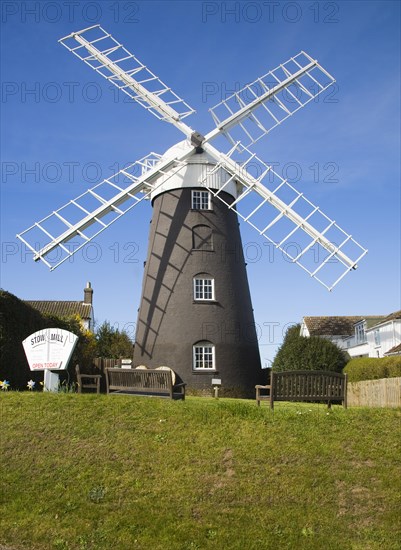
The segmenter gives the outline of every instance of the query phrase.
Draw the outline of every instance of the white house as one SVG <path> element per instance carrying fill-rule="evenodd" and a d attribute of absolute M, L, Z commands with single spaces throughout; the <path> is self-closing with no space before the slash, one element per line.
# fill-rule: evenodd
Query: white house
<path fill-rule="evenodd" d="M 344 340 L 344 345 L 342 349 L 345 349 L 351 357 L 377 357 L 377 355 L 371 355 L 371 349 L 372 337 L 367 335 L 370 334 L 372 329 L 379 323 L 383 321 L 387 317 L 383 316 L 370 317 L 366 316 L 360 318 L 354 325 L 354 329 L 351 335 Z"/>
<path fill-rule="evenodd" d="M 366 331 L 369 347 L 369 357 L 383 357 L 384 355 L 401 354 L 401 310 L 389 315 L 382 321 Z"/>
<path fill-rule="evenodd" d="M 326 338 L 337 345 L 341 349 L 347 349 L 347 341 L 355 334 L 355 324 L 363 318 L 360 314 L 359 316 L 323 316 L 316 317 L 308 316 L 303 318 L 301 325 L 300 335 L 305 337 L 316 336 Z"/>
<path fill-rule="evenodd" d="M 312 336 L 317 336 L 326 338 L 348 352 L 351 357 L 382 357 L 386 355 L 401 354 L 401 310 L 386 316 L 319 317 L 304 317 L 301 326 L 300 334 L 307 337 Z"/>

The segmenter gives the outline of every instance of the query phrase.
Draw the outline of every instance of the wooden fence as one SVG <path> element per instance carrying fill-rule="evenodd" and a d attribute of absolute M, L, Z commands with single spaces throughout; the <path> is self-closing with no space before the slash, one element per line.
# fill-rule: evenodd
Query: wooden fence
<path fill-rule="evenodd" d="M 396 378 L 391 378 L 371 380 L 349 383 L 347 389 L 347 396 L 348 406 L 384 407 L 394 408 L 401 407 L 401 377 Z"/>

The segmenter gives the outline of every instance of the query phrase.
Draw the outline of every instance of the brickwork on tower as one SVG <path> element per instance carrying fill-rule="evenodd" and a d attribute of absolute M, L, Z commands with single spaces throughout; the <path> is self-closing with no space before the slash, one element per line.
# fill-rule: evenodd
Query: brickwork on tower
<path fill-rule="evenodd" d="M 210 390 L 212 378 L 220 378 L 224 394 L 253 396 L 255 384 L 260 383 L 262 376 L 258 344 L 237 215 L 219 200 L 215 199 L 203 188 L 181 188 L 162 193 L 154 199 L 148 251 L 138 318 L 134 357 L 134 365 L 145 365 L 153 368 L 164 365 L 171 367 L 188 386 L 189 390 Z M 226 193 L 224 199 L 230 203 L 235 199 Z M 209 205 L 203 202 L 208 196 L 210 201 Z M 193 197 L 192 191 L 204 191 L 197 194 Z"/>

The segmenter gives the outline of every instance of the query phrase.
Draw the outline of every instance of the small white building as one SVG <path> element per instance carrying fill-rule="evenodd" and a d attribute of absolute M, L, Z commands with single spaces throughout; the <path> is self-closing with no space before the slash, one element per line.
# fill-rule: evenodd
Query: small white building
<path fill-rule="evenodd" d="M 315 317 L 304 317 L 301 325 L 300 336 L 317 336 L 327 338 L 340 348 L 348 352 L 351 357 L 382 357 L 389 355 L 401 354 L 401 310 L 385 316 Z"/>
<path fill-rule="evenodd" d="M 369 348 L 369 357 L 382 357 L 388 354 L 401 354 L 401 310 L 388 315 L 383 321 L 378 323 L 366 331 Z"/>
<path fill-rule="evenodd" d="M 343 349 L 345 349 L 351 357 L 370 357 L 372 356 L 377 357 L 377 355 L 371 355 L 371 344 L 372 340 L 371 335 L 368 339 L 368 335 L 373 328 L 379 323 L 383 321 L 386 317 L 384 316 L 368 317 L 366 316 L 361 318 L 355 323 L 353 332 L 349 337 L 345 339 Z"/>
<path fill-rule="evenodd" d="M 301 325 L 300 335 L 305 337 L 316 336 L 325 338 L 336 344 L 341 349 L 347 349 L 347 340 L 354 335 L 354 327 L 356 323 L 362 319 L 362 316 L 321 316 L 317 317 L 313 316 L 308 316 L 303 318 Z"/>

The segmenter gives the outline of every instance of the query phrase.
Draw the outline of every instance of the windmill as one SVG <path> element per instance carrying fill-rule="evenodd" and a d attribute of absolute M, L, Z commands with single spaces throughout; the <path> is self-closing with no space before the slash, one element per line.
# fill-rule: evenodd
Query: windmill
<path fill-rule="evenodd" d="M 51 270 L 56 268 L 129 211 L 147 199 L 152 201 L 153 211 L 135 343 L 134 364 L 154 367 L 168 365 L 192 388 L 210 388 L 213 379 L 220 378 L 225 389 L 249 394 L 260 380 L 261 369 L 257 337 L 239 229 L 238 218 L 253 227 L 266 243 L 330 290 L 349 272 L 354 269 L 367 251 L 327 216 L 249 149 L 253 144 L 313 100 L 334 83 L 334 78 L 315 60 L 303 51 L 222 101 L 210 110 L 216 127 L 204 136 L 183 122 L 194 110 L 122 45 L 100 26 L 96 25 L 61 38 L 60 43 L 90 67 L 158 118 L 173 125 L 183 133 L 185 138 L 161 155 L 152 153 L 116 173 L 22 232 L 18 237 L 34 254 L 34 260 L 42 260 Z M 224 153 L 210 143 L 220 136 L 227 138 L 229 146 Z"/>

